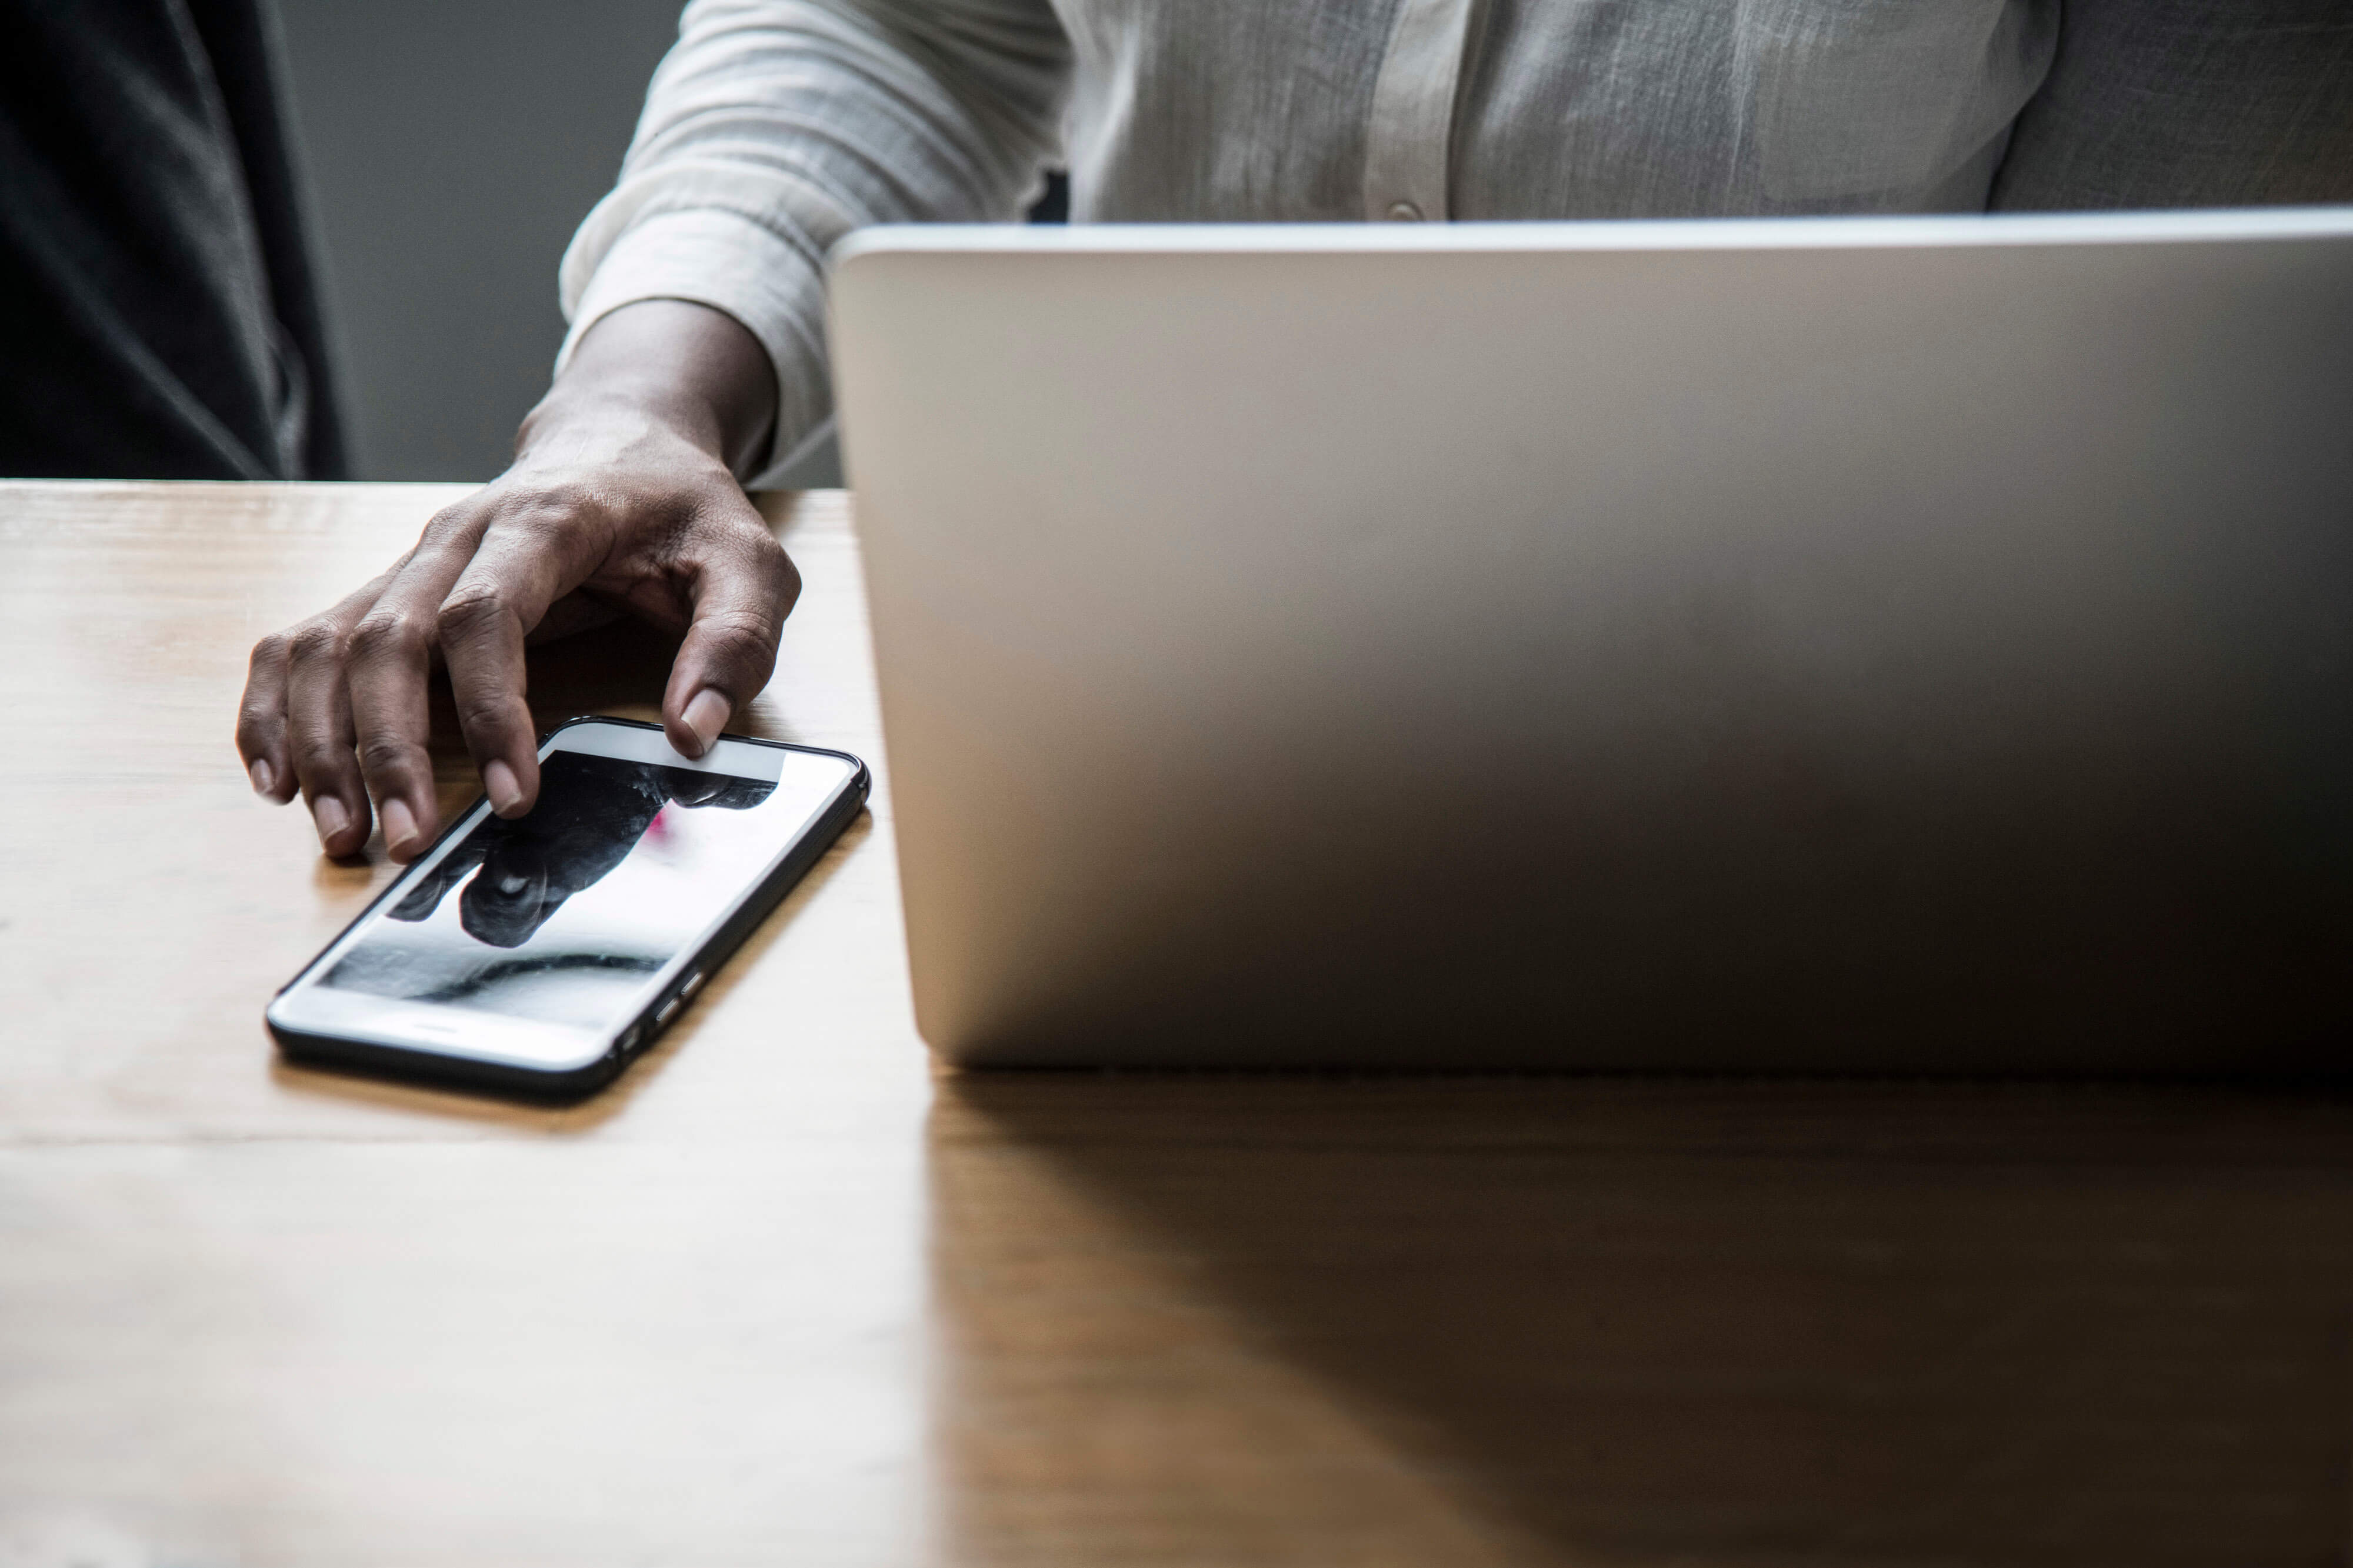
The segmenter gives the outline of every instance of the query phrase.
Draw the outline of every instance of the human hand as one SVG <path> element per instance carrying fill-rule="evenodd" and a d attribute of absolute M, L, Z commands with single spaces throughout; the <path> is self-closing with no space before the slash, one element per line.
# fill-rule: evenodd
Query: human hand
<path fill-rule="evenodd" d="M 584 595 L 685 634 L 662 700 L 663 726 L 673 747 L 697 757 L 771 675 L 781 626 L 798 593 L 798 574 L 742 490 L 727 459 L 764 447 L 774 395 L 765 353 L 744 329 L 717 310 L 677 301 L 647 301 L 611 313 L 583 338 L 563 378 L 524 424 L 514 465 L 490 486 L 433 517 L 417 545 L 385 573 L 326 611 L 264 639 L 254 648 L 236 740 L 258 794 L 282 803 L 302 793 L 327 854 L 353 854 L 369 837 L 372 795 L 393 858 L 412 860 L 439 831 L 427 742 L 427 675 L 437 652 L 448 668 L 465 740 L 495 811 L 505 818 L 527 813 L 537 796 L 536 731 L 525 700 L 524 639 Z"/>

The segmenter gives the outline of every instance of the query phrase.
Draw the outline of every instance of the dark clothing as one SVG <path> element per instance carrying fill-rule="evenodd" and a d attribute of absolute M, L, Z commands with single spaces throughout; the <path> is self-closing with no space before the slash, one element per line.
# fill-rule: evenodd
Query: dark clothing
<path fill-rule="evenodd" d="M 267 0 L 0 0 L 9 41 L 0 51 L 0 476 L 272 479 L 344 477 L 348 464 L 317 281 L 319 268 L 304 210 L 274 16 Z"/>
<path fill-rule="evenodd" d="M 2344 0 L 2065 0 L 2052 73 L 2021 114 L 1989 204 L 1996 208 L 2077 210 L 2329 204 L 2353 201 L 2353 5 Z"/>

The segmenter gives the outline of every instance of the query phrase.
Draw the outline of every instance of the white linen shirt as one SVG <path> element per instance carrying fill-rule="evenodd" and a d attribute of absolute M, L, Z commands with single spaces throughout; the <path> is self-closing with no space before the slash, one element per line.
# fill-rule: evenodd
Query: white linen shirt
<path fill-rule="evenodd" d="M 617 184 L 584 222 L 560 269 L 571 342 L 605 312 L 641 299 L 682 298 L 723 309 L 757 335 L 775 364 L 780 403 L 773 460 L 825 426 L 830 408 L 823 331 L 823 260 L 843 234 L 871 222 L 1013 220 L 1050 165 L 1068 163 L 1073 221 L 1510 219 L 1983 210 L 2014 122 L 2052 67 L 2060 20 L 2058 0 L 692 0 L 654 81 Z"/>

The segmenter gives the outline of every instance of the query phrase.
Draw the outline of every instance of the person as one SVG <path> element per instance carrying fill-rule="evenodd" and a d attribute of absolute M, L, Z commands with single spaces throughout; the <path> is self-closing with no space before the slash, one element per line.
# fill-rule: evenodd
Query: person
<path fill-rule="evenodd" d="M 351 854 L 368 838 L 372 795 L 393 857 L 410 859 L 435 837 L 425 685 L 435 651 L 445 659 L 468 746 L 500 815 L 528 811 L 538 777 L 525 688 L 525 637 L 581 595 L 683 631 L 661 710 L 671 743 L 697 756 L 768 679 L 798 579 L 742 486 L 821 427 L 829 411 L 822 328 L 823 257 L 842 234 L 877 221 L 1012 220 L 1054 162 L 1067 163 L 1073 221 L 1398 221 L 2078 209 L 2320 202 L 2353 197 L 2353 13 L 2338 0 L 693 0 L 654 82 L 617 184 L 586 218 L 560 268 L 570 331 L 551 390 L 521 425 L 513 467 L 485 489 L 433 517 L 412 552 L 338 605 L 255 647 L 236 740 L 261 795 L 307 798 L 327 852 Z"/>
<path fill-rule="evenodd" d="M 0 52 L 0 474 L 16 477 L 248 479 L 343 479 L 347 466 L 337 386 L 274 14 L 268 0 L 88 0 L 5 6 L 8 47 Z"/>

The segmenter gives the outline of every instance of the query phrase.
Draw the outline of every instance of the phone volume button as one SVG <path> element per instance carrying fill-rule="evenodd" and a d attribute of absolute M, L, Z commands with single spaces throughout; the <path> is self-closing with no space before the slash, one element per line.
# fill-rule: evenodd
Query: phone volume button
<path fill-rule="evenodd" d="M 683 997 L 673 996 L 654 1014 L 653 1023 L 656 1027 L 665 1026 L 682 1005 Z"/>
<path fill-rule="evenodd" d="M 692 997 L 703 984 L 704 976 L 702 972 L 696 971 L 690 973 L 677 994 L 678 997 L 681 1001 Z"/>

